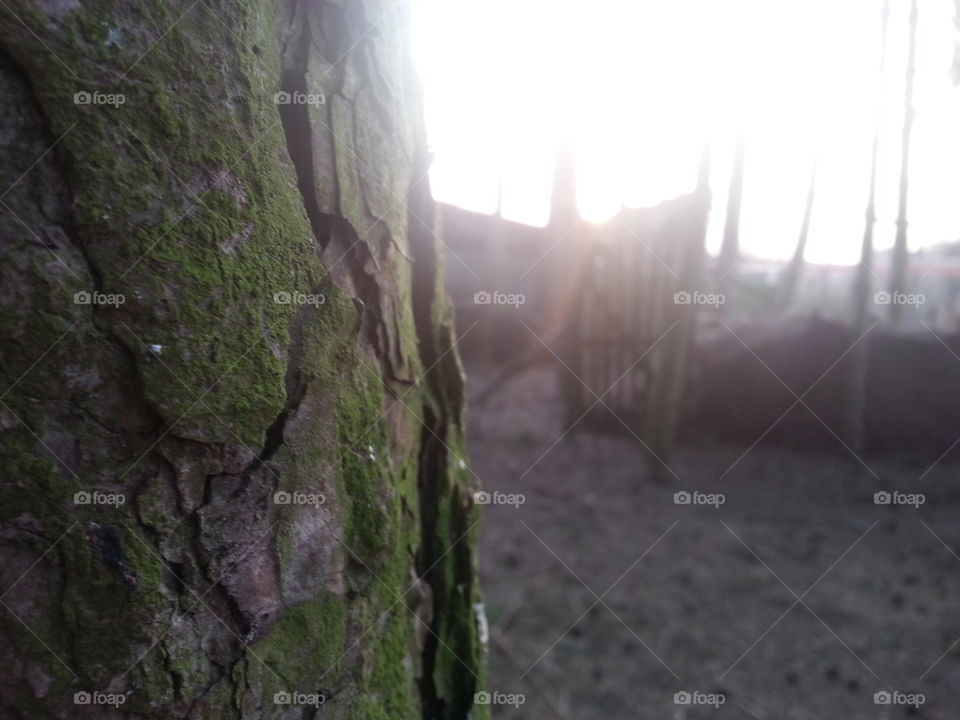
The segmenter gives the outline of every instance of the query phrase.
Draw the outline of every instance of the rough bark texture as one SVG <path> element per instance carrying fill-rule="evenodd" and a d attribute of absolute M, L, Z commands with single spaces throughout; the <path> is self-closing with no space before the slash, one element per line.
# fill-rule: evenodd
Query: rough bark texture
<path fill-rule="evenodd" d="M 439 264 L 418 88 L 409 59 L 405 7 L 393 2 L 199 0 L 195 2 L 8 0 L 0 10 L 0 300 L 3 306 L 0 510 L 3 550 L 0 620 L 0 715 L 4 718 L 464 718 L 482 681 L 482 649 L 475 620 L 474 517 L 462 442 L 462 378 Z M 322 708 L 275 703 L 276 692 L 326 695 Z M 122 706 L 74 704 L 75 692 L 123 694 Z M 83 491 L 123 494 L 122 506 L 84 503 Z M 84 303 L 81 292 L 123 295 L 123 304 Z M 278 493 L 300 493 L 315 504 L 284 503 Z M 277 92 L 310 94 L 277 105 Z"/>

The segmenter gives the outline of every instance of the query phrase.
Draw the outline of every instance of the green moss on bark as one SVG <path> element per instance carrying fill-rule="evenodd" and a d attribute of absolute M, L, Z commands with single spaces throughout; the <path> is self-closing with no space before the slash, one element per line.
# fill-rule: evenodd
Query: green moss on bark
<path fill-rule="evenodd" d="M 476 592 L 468 538 L 458 540 L 470 517 L 444 449 L 427 442 L 420 426 L 429 408 L 446 443 L 460 452 L 458 382 L 419 377 L 444 348 L 434 315 L 417 316 L 417 276 L 433 267 L 438 252 L 410 264 L 405 194 L 420 121 L 412 112 L 402 17 L 359 5 L 293 2 L 282 11 L 248 0 L 182 7 L 102 0 L 44 5 L 11 0 L 15 15 L 0 13 L 0 78 L 21 89 L 9 106 L 31 115 L 36 137 L 18 130 L 10 144 L 31 139 L 25 167 L 44 156 L 8 201 L 30 226 L 0 270 L 14 300 L 1 325 L 22 351 L 0 363 L 4 386 L 23 381 L 7 401 L 20 419 L 0 417 L 4 477 L 0 516 L 10 531 L 10 546 L 23 567 L 42 559 L 9 599 L 24 606 L 43 581 L 57 590 L 29 609 L 30 633 L 8 616 L 1 627 L 18 657 L 7 668 L 11 686 L 48 676 L 46 693 L 16 691 L 13 708 L 30 717 L 85 713 L 65 701 L 76 687 L 130 692 L 125 711 L 147 717 L 256 718 L 277 716 L 274 692 L 334 688 L 330 717 L 463 718 L 481 666 L 471 604 Z M 303 77 L 322 75 L 327 104 L 304 140 L 283 126 L 273 97 L 297 52 Z M 273 504 L 275 489 L 330 493 L 321 516 Z M 324 216 L 303 197 L 289 152 L 309 154 Z M 73 492 L 99 487 L 127 494 L 121 508 L 72 505 Z M 117 308 L 73 305 L 73 293 L 94 290 L 126 296 Z M 73 103 L 76 92 L 123 93 L 120 105 Z M 423 579 L 418 558 L 436 558 L 457 540 L 460 544 Z M 427 625 L 468 664 L 429 647 Z M 282 302 L 293 293 L 324 297 L 317 306 Z M 323 137 L 332 153 L 296 145 Z M 424 704 L 430 684 L 446 704 Z M 330 117 L 336 138 L 316 122 Z M 431 309 L 443 283 L 431 287 Z"/>

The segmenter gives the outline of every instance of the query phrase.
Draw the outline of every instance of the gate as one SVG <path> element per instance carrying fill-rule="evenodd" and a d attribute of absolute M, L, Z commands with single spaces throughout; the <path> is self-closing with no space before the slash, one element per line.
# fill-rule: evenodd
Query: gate
<path fill-rule="evenodd" d="M 696 322 L 697 296 L 704 252 L 709 193 L 700 191 L 668 201 L 654 208 L 625 209 L 605 224 L 584 231 L 579 240 L 586 244 L 570 286 L 574 289 L 564 346 L 565 362 L 579 380 L 565 372 L 563 384 L 566 411 L 571 423 L 582 417 L 585 423 L 605 429 L 625 429 L 642 439 L 648 450 L 658 458 L 666 458 L 675 432 L 681 406 L 688 358 Z"/>

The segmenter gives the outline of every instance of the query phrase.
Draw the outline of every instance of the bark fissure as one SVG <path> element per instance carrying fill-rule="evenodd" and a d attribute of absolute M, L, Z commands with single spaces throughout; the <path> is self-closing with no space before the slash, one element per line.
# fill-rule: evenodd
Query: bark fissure
<path fill-rule="evenodd" d="M 9 574 L 27 569 L 76 521 L 76 525 L 8 597 L 48 648 L 0 614 L 0 634 L 17 657 L 0 662 L 0 701 L 9 716 L 94 718 L 97 710 L 69 703 L 74 686 L 127 693 L 124 713 L 147 717 L 247 720 L 288 717 L 296 710 L 274 703 L 275 692 L 335 686 L 321 712 L 329 718 L 465 718 L 475 681 L 433 641 L 420 641 L 415 621 L 402 612 L 384 614 L 415 572 L 423 572 L 467 526 L 463 484 L 448 452 L 429 430 L 461 452 L 459 371 L 454 352 L 420 384 L 416 375 L 449 348 L 451 329 L 432 237 L 409 253 L 404 202 L 417 202 L 416 214 L 431 217 L 429 191 L 406 197 L 412 136 L 421 134 L 400 6 L 384 18 L 363 4 L 288 2 L 284 18 L 251 4 L 220 1 L 177 19 L 165 6 L 69 4 L 27 8 L 26 0 L 9 0 L 20 20 L 0 13 L 0 96 L 0 145 L 18 148 L 11 180 L 61 139 L 4 200 L 26 223 L 18 228 L 0 208 L 0 235 L 12 231 L 0 259 L 0 286 L 14 288 L 9 325 L 24 355 L 0 360 L 0 377 L 8 387 L 41 355 L 45 359 L 8 399 L 35 435 L 1 417 L 1 526 L 29 531 L 8 533 Z M 439 635 L 479 669 L 468 605 L 475 592 L 469 538 L 440 563 L 410 602 Z M 80 487 L 125 495 L 115 508 L 70 502 Z M 127 296 L 116 308 L 69 302 L 79 290 Z M 330 106 L 273 102 L 277 86 L 282 92 L 325 93 Z M 124 92 L 122 105 L 70 102 L 75 92 Z M 293 307 L 274 298 L 289 289 L 321 296 L 325 301 Z M 279 491 L 326 499 L 315 508 L 277 500 Z M 78 683 L 52 661 L 51 651 L 77 669 Z M 75 80 L 104 76 L 105 67 L 117 88 Z M 51 248 L 60 254 L 75 278 L 49 259 Z M 51 689 L 41 692 L 28 679 L 42 676 Z M 68 65 L 49 57 L 52 46 Z"/>

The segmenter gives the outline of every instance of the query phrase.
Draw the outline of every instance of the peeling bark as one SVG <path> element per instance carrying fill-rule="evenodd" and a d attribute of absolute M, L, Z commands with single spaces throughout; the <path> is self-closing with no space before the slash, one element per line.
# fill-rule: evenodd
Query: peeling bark
<path fill-rule="evenodd" d="M 475 517 L 464 458 L 462 376 L 442 274 L 417 83 L 408 55 L 405 5 L 391 2 L 328 2 L 149 4 L 10 1 L 0 15 L 0 298 L 7 349 L 0 362 L 0 526 L 4 548 L 0 616 L 0 715 L 12 718 L 478 718 L 472 695 L 483 683 L 483 656 L 472 609 L 478 598 L 474 552 Z M 322 707 L 274 702 L 285 691 L 324 700 Z"/>

